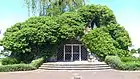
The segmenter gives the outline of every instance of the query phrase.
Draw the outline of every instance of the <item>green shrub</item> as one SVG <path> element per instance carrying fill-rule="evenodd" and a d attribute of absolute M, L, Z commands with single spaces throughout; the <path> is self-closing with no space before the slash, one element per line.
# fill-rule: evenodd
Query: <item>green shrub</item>
<path fill-rule="evenodd" d="M 12 65 L 4 65 L 0 66 L 0 72 L 4 72 L 17 71 L 24 71 L 37 69 L 31 65 L 27 64 L 14 64 Z"/>
<path fill-rule="evenodd" d="M 6 65 L 19 64 L 20 63 L 17 59 L 9 57 L 1 59 L 1 63 L 2 65 Z"/>
<path fill-rule="evenodd" d="M 134 62 L 139 61 L 140 61 L 140 58 L 130 57 L 121 57 L 121 61 L 123 62 L 127 62 L 136 61 Z"/>
<path fill-rule="evenodd" d="M 122 70 L 139 70 L 140 68 L 140 62 L 123 62 L 119 65 L 119 69 Z"/>
<path fill-rule="evenodd" d="M 117 56 L 106 56 L 105 61 L 108 65 L 116 69 L 123 70 L 139 70 L 140 68 L 140 60 L 139 62 L 140 59 L 132 57 L 122 57 L 121 59 Z M 122 60 L 122 61 L 121 62 L 121 60 Z"/>
<path fill-rule="evenodd" d="M 37 68 L 41 66 L 39 65 L 43 65 L 42 64 L 45 60 L 46 59 L 42 57 L 42 58 L 37 59 L 32 61 L 31 64 L 33 66 Z"/>
<path fill-rule="evenodd" d="M 34 60 L 29 64 L 12 64 L 14 63 L 10 60 L 10 64 L 8 61 L 8 65 L 6 65 L 7 63 L 6 64 L 1 66 L 0 67 L 0 72 L 4 72 L 17 71 L 24 71 L 37 69 L 44 61 L 46 59 L 42 57 L 43 58 L 41 58 Z M 3 60 L 6 60 L 6 63 L 8 59 L 9 60 L 11 58 L 6 58 Z M 14 59 L 14 61 L 15 61 L 15 60 Z"/>
<path fill-rule="evenodd" d="M 113 68 L 116 68 L 117 69 L 121 63 L 121 61 L 119 57 L 117 56 L 106 56 L 105 61 L 107 64 Z"/>

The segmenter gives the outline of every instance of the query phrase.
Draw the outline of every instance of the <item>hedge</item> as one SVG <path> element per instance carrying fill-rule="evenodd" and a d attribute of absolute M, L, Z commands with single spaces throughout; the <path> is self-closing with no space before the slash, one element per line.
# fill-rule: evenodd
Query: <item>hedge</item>
<path fill-rule="evenodd" d="M 121 57 L 121 61 L 124 62 L 136 61 L 140 61 L 140 58 L 130 57 Z"/>
<path fill-rule="evenodd" d="M 129 59 L 136 59 L 134 58 L 128 58 L 124 57 L 126 58 L 120 58 L 124 60 L 122 61 L 121 61 L 119 57 L 115 56 L 106 56 L 105 61 L 108 65 L 116 69 L 121 70 L 139 70 L 140 68 L 140 61 L 136 60 L 138 61 L 133 61 Z M 123 61 L 127 61 L 128 62 L 125 62 Z M 128 61 L 128 60 L 129 60 L 130 61 Z"/>
<path fill-rule="evenodd" d="M 121 62 L 120 58 L 117 56 L 106 56 L 105 61 L 107 64 L 113 68 L 116 68 L 117 69 Z"/>
<path fill-rule="evenodd" d="M 31 64 L 33 66 L 37 68 L 41 65 L 42 65 L 45 59 L 45 58 L 42 57 L 42 58 L 37 59 L 32 61 Z"/>
<path fill-rule="evenodd" d="M 36 68 L 29 64 L 14 64 L 12 65 L 4 65 L 0 66 L 0 72 L 4 72 L 15 71 L 23 71 L 32 70 L 36 69 Z"/>
<path fill-rule="evenodd" d="M 7 65 L 18 64 L 21 62 L 17 60 L 17 59 L 9 57 L 5 58 L 2 58 L 1 61 L 2 66 L 3 65 Z"/>
<path fill-rule="evenodd" d="M 36 69 L 44 62 L 45 58 L 41 57 L 43 58 L 41 58 L 34 60 L 29 64 L 17 64 L 5 65 L 1 65 L 0 68 L 0 72 L 5 72 L 18 71 L 22 71 L 35 70 Z"/>
<path fill-rule="evenodd" d="M 119 66 L 119 69 L 122 70 L 139 70 L 140 68 L 140 62 L 125 62 L 127 63 L 122 62 Z"/>

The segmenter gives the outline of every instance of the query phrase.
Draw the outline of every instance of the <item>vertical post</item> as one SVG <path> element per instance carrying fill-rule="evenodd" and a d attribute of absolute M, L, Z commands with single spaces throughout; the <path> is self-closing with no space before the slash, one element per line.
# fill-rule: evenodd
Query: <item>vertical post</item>
<path fill-rule="evenodd" d="M 65 46 L 64 44 L 64 48 L 63 57 L 63 61 L 65 61 Z"/>
<path fill-rule="evenodd" d="M 81 45 L 79 45 L 79 61 L 81 61 Z"/>
<path fill-rule="evenodd" d="M 73 43 L 71 46 L 71 61 L 73 61 Z"/>

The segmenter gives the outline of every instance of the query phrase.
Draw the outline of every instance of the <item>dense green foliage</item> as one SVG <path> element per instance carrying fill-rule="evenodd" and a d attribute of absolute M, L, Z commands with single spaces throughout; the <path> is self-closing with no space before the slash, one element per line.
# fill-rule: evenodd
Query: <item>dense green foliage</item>
<path fill-rule="evenodd" d="M 116 52 L 117 56 L 122 57 L 131 57 L 131 55 L 129 51 L 127 50 L 118 49 L 117 47 Z"/>
<path fill-rule="evenodd" d="M 31 65 L 27 64 L 14 64 L 12 65 L 4 65 L 0 66 L 0 72 L 4 72 L 17 71 L 24 71 L 37 69 Z"/>
<path fill-rule="evenodd" d="M 117 56 L 106 56 L 105 61 L 108 65 L 114 68 L 120 67 L 119 66 L 121 62 L 120 58 Z"/>
<path fill-rule="evenodd" d="M 31 12 L 34 14 L 39 14 L 40 16 L 44 15 L 51 16 L 59 15 L 67 11 L 73 11 L 79 8 L 84 5 L 85 5 L 85 1 L 87 0 L 25 0 L 26 5 L 27 5 L 28 10 L 29 14 Z"/>
<path fill-rule="evenodd" d="M 31 64 L 33 66 L 37 68 L 40 67 L 40 64 L 41 66 L 44 61 L 46 59 L 42 57 L 43 58 L 39 58 L 37 59 L 32 61 Z"/>
<path fill-rule="evenodd" d="M 86 23 L 82 21 L 85 19 L 83 17 L 78 14 L 80 13 L 74 12 L 67 12 L 63 14 L 57 18 L 56 19 L 57 23 L 63 26 L 64 25 L 72 27 L 71 26 L 85 27 Z"/>
<path fill-rule="evenodd" d="M 121 57 L 121 61 L 124 62 L 135 62 L 140 61 L 140 58 L 130 57 Z"/>
<path fill-rule="evenodd" d="M 71 39 L 75 39 L 78 36 L 83 34 L 83 28 L 74 26 L 69 27 L 67 26 L 61 26 L 56 22 L 52 20 L 54 19 L 47 17 L 33 17 L 29 19 L 26 22 L 22 23 L 18 23 L 13 26 L 6 31 L 5 36 L 3 39 L 3 45 L 5 49 L 5 50 L 9 50 L 13 52 L 12 53 L 11 55 L 22 61 L 29 61 L 33 59 L 37 56 L 48 55 L 46 56 L 51 56 L 52 54 L 51 52 L 55 51 L 56 46 L 62 43 L 63 41 Z M 31 57 L 26 57 L 29 56 Z M 52 50 L 53 49 L 55 50 Z"/>
<path fill-rule="evenodd" d="M 42 58 L 38 58 L 39 59 L 33 60 L 30 64 L 18 64 L 18 63 L 8 62 L 7 60 L 6 62 L 8 62 L 8 63 L 5 64 L 5 65 L 2 65 L 0 66 L 0 72 L 11 72 L 11 71 L 28 71 L 28 70 L 33 70 L 36 69 L 42 65 L 43 62 L 45 61 L 45 58 L 43 57 Z M 12 58 L 11 59 L 14 60 Z M 11 60 L 8 60 L 11 61 Z M 9 59 L 10 59 L 10 58 Z M 2 59 L 3 60 L 3 59 Z M 4 60 L 5 60 L 5 59 Z"/>
<path fill-rule="evenodd" d="M 118 24 L 110 24 L 107 28 L 109 33 L 111 36 L 114 42 L 115 43 L 113 43 L 116 48 L 124 50 L 128 50 L 128 47 L 132 45 L 131 42 L 131 40 L 128 33 L 123 26 L 121 26 Z"/>
<path fill-rule="evenodd" d="M 1 61 L 0 61 L 2 65 L 7 65 L 18 64 L 21 62 L 17 60 L 18 59 L 8 57 L 6 58 L 1 59 Z"/>
<path fill-rule="evenodd" d="M 91 52 L 96 54 L 96 55 L 102 59 L 106 58 L 105 57 L 105 56 L 110 55 L 115 55 L 116 54 L 115 51 L 116 53 L 115 48 L 113 45 L 113 42 L 111 36 L 108 34 L 110 33 L 108 33 L 103 30 L 105 28 L 100 29 L 102 28 L 95 28 L 95 29 L 91 31 L 87 34 L 84 36 L 82 40 L 85 44 L 90 50 Z"/>
<path fill-rule="evenodd" d="M 140 68 L 140 61 L 138 62 L 124 62 L 126 63 L 122 62 L 119 66 L 119 69 L 122 70 L 139 70 Z"/>
<path fill-rule="evenodd" d="M 1 62 L 1 58 L 0 61 L 0 67 L 2 65 Z"/>
<path fill-rule="evenodd" d="M 108 55 L 117 55 L 121 57 L 126 56 L 130 56 L 128 50 L 128 48 L 131 44 L 131 42 L 127 31 L 121 26 L 114 24 L 110 24 L 112 25 L 109 25 L 106 27 L 95 28 L 87 34 L 83 36 L 82 40 L 86 46 L 90 49 L 91 52 L 96 54 L 96 55 L 102 59 L 103 59 Z"/>
<path fill-rule="evenodd" d="M 115 56 L 108 56 L 105 58 L 105 62 L 112 67 L 119 70 L 139 70 L 140 68 L 140 60 L 139 62 L 140 59 L 131 57 L 123 57 L 120 59 L 119 57 Z"/>
<path fill-rule="evenodd" d="M 29 63 L 32 60 L 42 56 L 48 56 L 48 57 L 52 56 L 56 49 L 61 44 L 65 42 L 66 41 L 76 39 L 79 35 L 86 47 L 90 49 L 91 52 L 96 54 L 102 59 L 104 59 L 106 55 L 110 55 L 129 56 L 128 52 L 128 48 L 131 44 L 131 42 L 127 31 L 121 26 L 117 24 L 115 17 L 112 10 L 105 6 L 97 5 L 88 5 L 82 7 L 76 11 L 71 12 L 67 12 L 59 16 L 55 17 L 44 17 L 42 16 L 29 18 L 29 19 L 22 23 L 17 23 L 11 27 L 7 29 L 4 35 L 4 37 L 1 43 L 6 51 L 12 51 L 11 56 L 21 61 Z M 94 30 L 90 30 L 92 31 L 85 35 L 84 34 L 84 28 L 86 27 L 90 27 Z"/>
<path fill-rule="evenodd" d="M 94 23 L 97 27 L 106 26 L 112 24 L 116 24 L 117 23 L 116 20 L 115 15 L 114 15 L 112 10 L 110 10 L 107 6 L 95 5 L 86 5 L 88 6 L 84 6 L 78 10 L 78 12 L 80 15 L 81 16 L 82 16 L 84 20 L 82 21 L 86 22 L 87 26 L 89 26 L 94 27 Z"/>

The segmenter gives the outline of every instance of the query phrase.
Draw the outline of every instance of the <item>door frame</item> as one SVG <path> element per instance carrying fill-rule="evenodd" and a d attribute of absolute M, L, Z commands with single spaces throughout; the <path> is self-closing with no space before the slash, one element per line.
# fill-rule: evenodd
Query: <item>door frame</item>
<path fill-rule="evenodd" d="M 65 54 L 66 56 L 65 51 L 66 53 L 65 48 L 65 46 L 71 46 L 71 60 L 69 61 L 73 61 L 74 57 L 73 59 L 73 47 L 75 46 L 79 46 L 79 61 L 81 61 L 81 46 L 83 45 L 79 44 L 65 44 L 64 46 L 63 57 L 63 61 L 66 61 Z"/>

